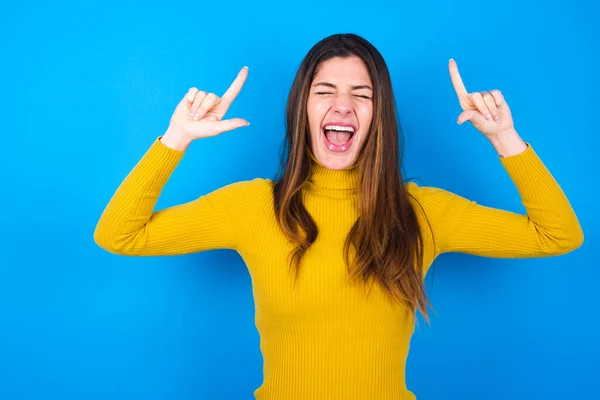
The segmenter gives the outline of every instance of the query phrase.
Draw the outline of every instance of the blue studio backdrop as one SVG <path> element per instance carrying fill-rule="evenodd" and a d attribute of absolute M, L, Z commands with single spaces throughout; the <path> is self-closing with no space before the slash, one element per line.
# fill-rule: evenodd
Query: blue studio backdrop
<path fill-rule="evenodd" d="M 232 1 L 210 2 L 106 1 L 101 3 L 68 1 L 54 3 L 26 0 L 0 6 L 1 80 L 0 238 L 0 400 L 250 399 L 262 380 L 262 359 L 255 325 L 251 281 L 242 259 L 234 251 L 218 250 L 178 257 L 120 257 L 100 249 L 93 241 L 95 224 L 114 191 L 155 139 L 165 131 L 174 108 L 190 86 L 222 94 L 242 66 L 249 65 L 249 79 L 227 115 L 246 118 L 252 126 L 193 143 L 164 190 L 158 208 L 187 202 L 231 182 L 275 175 L 284 133 L 284 107 L 294 74 L 304 55 L 317 41 L 333 33 L 352 32 L 366 37 L 381 51 L 390 69 L 406 144 L 405 170 L 422 184 L 444 188 L 486 205 L 524 213 L 518 194 L 488 141 L 469 124 L 456 125 L 460 108 L 448 75 L 447 60 L 454 57 L 469 91 L 501 89 L 511 108 L 519 134 L 530 142 L 565 191 L 582 224 L 586 240 L 581 248 L 564 256 L 540 259 L 500 260 L 456 254 L 441 255 L 427 279 L 427 289 L 436 311 L 430 327 L 421 322 L 414 335 L 407 365 L 407 386 L 421 399 L 600 399 L 597 361 L 600 356 L 598 310 L 598 154 L 600 145 L 597 115 L 600 107 L 598 6 L 591 1 L 554 0 L 541 3 L 431 0 L 420 2 L 307 1 L 298 3 Z"/>

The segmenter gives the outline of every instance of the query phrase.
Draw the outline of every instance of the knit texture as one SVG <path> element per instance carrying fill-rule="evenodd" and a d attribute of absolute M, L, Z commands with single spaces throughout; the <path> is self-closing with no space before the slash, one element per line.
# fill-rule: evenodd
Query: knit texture
<path fill-rule="evenodd" d="M 416 399 L 405 383 L 405 366 L 415 322 L 408 310 L 394 302 L 376 285 L 368 293 L 362 284 L 350 283 L 343 257 L 343 244 L 348 233 L 358 216 L 354 206 L 358 190 L 357 169 L 329 170 L 315 160 L 313 175 L 303 193 L 304 204 L 319 228 L 318 239 L 304 256 L 301 273 L 295 285 L 293 275 L 289 273 L 288 255 L 294 246 L 283 235 L 273 212 L 272 180 L 260 178 L 232 183 L 185 204 L 154 211 L 159 194 L 185 153 L 165 146 L 158 137 L 142 158 L 121 184 L 102 214 L 95 231 L 95 239 L 99 246 L 115 254 L 145 256 L 186 254 L 213 249 L 233 249 L 241 255 L 251 275 L 256 311 L 255 320 L 264 361 L 264 382 L 254 393 L 257 400 L 329 399 L 362 400 Z M 460 252 L 489 257 L 537 257 L 563 254 L 581 246 L 583 234 L 576 216 L 562 190 L 529 144 L 524 153 L 499 159 L 521 194 L 527 215 L 486 207 L 442 189 L 407 183 L 408 192 L 413 196 L 424 239 L 424 269 L 425 273 L 437 256 L 446 252 Z"/>

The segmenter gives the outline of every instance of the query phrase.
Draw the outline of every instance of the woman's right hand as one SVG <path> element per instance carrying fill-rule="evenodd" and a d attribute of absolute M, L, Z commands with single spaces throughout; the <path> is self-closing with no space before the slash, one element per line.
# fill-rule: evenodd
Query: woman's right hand
<path fill-rule="evenodd" d="M 183 151 L 194 140 L 218 135 L 224 132 L 250 125 L 245 119 L 237 118 L 222 120 L 233 101 L 239 93 L 248 75 L 248 67 L 243 67 L 234 81 L 220 99 L 216 94 L 199 91 L 196 87 L 191 88 L 179 104 L 171 118 L 169 128 L 160 140 L 166 145 Z"/>

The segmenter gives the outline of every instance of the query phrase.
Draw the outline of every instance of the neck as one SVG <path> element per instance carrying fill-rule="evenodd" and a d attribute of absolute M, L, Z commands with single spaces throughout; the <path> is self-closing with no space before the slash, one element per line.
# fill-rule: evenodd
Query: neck
<path fill-rule="evenodd" d="M 310 180 L 311 183 L 314 187 L 323 189 L 344 190 L 354 190 L 358 188 L 359 181 L 357 164 L 345 168 L 340 170 L 334 170 L 328 168 L 318 161 L 310 149 L 308 149 L 309 154 L 313 162 L 312 167 L 312 174 Z"/>

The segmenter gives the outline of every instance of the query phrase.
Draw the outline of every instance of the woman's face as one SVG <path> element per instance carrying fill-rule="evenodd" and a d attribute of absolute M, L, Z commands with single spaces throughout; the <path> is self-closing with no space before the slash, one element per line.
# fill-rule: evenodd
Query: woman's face
<path fill-rule="evenodd" d="M 307 105 L 307 110 L 312 151 L 318 161 L 329 169 L 339 170 L 353 165 L 356 161 L 360 150 L 368 135 L 372 119 L 373 109 L 372 100 L 373 94 L 372 83 L 367 68 L 361 59 L 355 56 L 344 58 L 336 57 L 323 62 L 318 68 L 317 72 L 311 84 Z"/>

